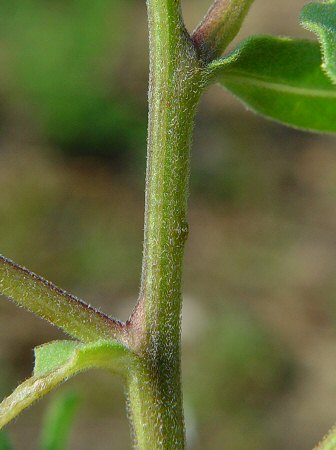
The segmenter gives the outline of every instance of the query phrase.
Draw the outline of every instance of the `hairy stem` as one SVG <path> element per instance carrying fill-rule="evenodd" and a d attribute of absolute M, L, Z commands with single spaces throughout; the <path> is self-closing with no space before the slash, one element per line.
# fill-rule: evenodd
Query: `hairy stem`
<path fill-rule="evenodd" d="M 138 349 L 144 363 L 135 368 L 129 382 L 129 403 L 135 437 L 135 446 L 143 450 L 155 448 L 184 449 L 184 430 L 181 387 L 180 382 L 180 329 L 181 307 L 181 282 L 184 245 L 188 234 L 188 227 L 186 218 L 189 177 L 190 146 L 195 112 L 203 85 L 203 72 L 194 47 L 181 19 L 180 2 L 176 0 L 147 0 L 150 41 L 149 129 L 146 192 L 145 235 L 140 300 L 129 324 L 137 331 L 136 336 Z"/>
<path fill-rule="evenodd" d="M 0 294 L 5 295 L 21 306 L 62 329 L 71 336 L 86 342 L 102 339 L 117 339 L 123 343 L 125 339 L 124 325 L 120 322 L 109 317 L 90 306 L 81 300 L 61 289 L 25 268 L 18 265 L 0 255 Z"/>
<path fill-rule="evenodd" d="M 199 51 L 200 55 L 205 61 L 209 62 L 221 55 L 227 46 L 237 34 L 246 15 L 254 0 L 215 0 L 203 20 L 194 32 L 192 37 L 195 44 Z"/>

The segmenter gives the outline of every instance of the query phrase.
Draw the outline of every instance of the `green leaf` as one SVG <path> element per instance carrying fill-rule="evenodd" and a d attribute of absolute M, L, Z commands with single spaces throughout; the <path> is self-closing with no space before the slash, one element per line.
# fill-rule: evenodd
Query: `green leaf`
<path fill-rule="evenodd" d="M 35 362 L 33 376 L 42 376 L 47 373 L 55 370 L 59 367 L 67 363 L 72 356 L 75 350 L 82 347 L 81 343 L 74 341 L 60 340 L 62 341 L 57 341 L 36 347 L 34 351 L 35 357 Z"/>
<path fill-rule="evenodd" d="M 9 439 L 5 433 L 0 431 L 0 450 L 13 450 L 13 448 L 11 444 Z"/>
<path fill-rule="evenodd" d="M 322 47 L 323 55 L 323 62 L 322 66 L 333 82 L 336 82 L 336 0 L 330 0 L 328 1 L 308 4 L 302 9 L 300 20 L 303 26 L 310 31 L 314 32 L 317 36 Z"/>
<path fill-rule="evenodd" d="M 51 404 L 44 420 L 44 425 L 42 429 L 41 440 L 39 450 L 64 450 L 69 447 L 67 445 L 71 428 L 76 410 L 79 402 L 79 398 L 77 394 L 72 392 L 68 392 L 57 397 Z"/>
<path fill-rule="evenodd" d="M 246 40 L 232 54 L 209 65 L 210 74 L 216 79 L 228 90 L 242 100 L 247 107 L 260 114 L 290 126 L 307 130 L 325 132 L 336 132 L 336 87 L 325 74 L 321 68 L 321 56 L 318 44 L 310 41 L 266 36 L 256 36 Z"/>
<path fill-rule="evenodd" d="M 46 280 L 27 269 L 16 264 L 10 260 L 0 255 L 0 293 L 8 297 L 16 303 L 62 329 L 73 337 L 81 340 L 85 342 L 90 342 L 102 339 L 106 340 L 111 339 L 121 339 L 123 335 L 122 324 L 95 309 L 76 297 L 59 288 L 50 282 Z"/>
<path fill-rule="evenodd" d="M 107 368 L 119 373 L 123 373 L 125 366 L 129 363 L 132 356 L 129 350 L 118 342 L 112 341 L 97 341 L 93 343 L 83 344 L 72 341 L 57 341 L 38 347 L 35 351 L 35 367 L 33 376 L 23 383 L 8 397 L 0 404 L 0 429 L 8 423 L 22 411 L 66 380 L 79 372 L 92 368 Z"/>

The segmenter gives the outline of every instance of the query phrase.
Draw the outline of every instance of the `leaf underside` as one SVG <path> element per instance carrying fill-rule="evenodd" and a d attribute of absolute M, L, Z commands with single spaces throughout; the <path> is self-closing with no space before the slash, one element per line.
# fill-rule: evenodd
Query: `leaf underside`
<path fill-rule="evenodd" d="M 322 48 L 323 56 L 323 67 L 329 77 L 336 83 L 336 0 L 332 0 L 330 1 L 326 1 L 322 3 L 308 3 L 303 9 L 300 16 L 301 24 L 307 29 L 316 34 Z"/>
<path fill-rule="evenodd" d="M 336 132 L 336 87 L 326 75 L 321 67 L 321 54 L 318 44 L 311 41 L 267 36 L 255 36 L 246 40 L 232 53 L 227 57 L 216 61 L 210 65 L 210 69 L 215 77 L 225 88 L 236 96 L 251 110 L 277 121 L 290 126 L 307 130 L 322 132 Z"/>
<path fill-rule="evenodd" d="M 126 360 L 129 361 L 130 353 L 126 348 L 117 342 L 113 341 L 99 341 L 89 344 L 85 344 L 74 341 L 57 341 L 40 346 L 35 349 L 35 365 L 33 376 L 24 382 L 8 397 L 4 399 L 0 406 L 0 429 L 12 420 L 21 412 L 43 396 L 58 386 L 64 381 L 76 374 L 91 368 L 107 368 L 115 371 L 121 373 Z"/>

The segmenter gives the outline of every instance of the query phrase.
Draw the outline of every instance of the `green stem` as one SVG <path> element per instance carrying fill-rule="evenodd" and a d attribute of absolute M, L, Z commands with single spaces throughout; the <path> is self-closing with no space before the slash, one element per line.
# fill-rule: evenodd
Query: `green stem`
<path fill-rule="evenodd" d="M 201 56 L 205 61 L 209 62 L 221 55 L 228 45 L 234 38 L 240 29 L 241 25 L 254 0 L 215 0 L 203 20 L 194 32 L 192 38 Z"/>
<path fill-rule="evenodd" d="M 145 236 L 140 300 L 130 320 L 130 329 L 134 329 L 135 345 L 142 356 L 142 364 L 135 368 L 129 380 L 129 405 L 134 430 L 136 447 L 142 450 L 155 448 L 184 449 L 184 429 L 180 372 L 180 329 L 181 307 L 181 283 L 184 246 L 188 232 L 186 215 L 189 180 L 190 146 L 196 108 L 203 86 L 203 72 L 194 47 L 182 21 L 179 0 L 147 0 L 150 40 L 149 132 L 146 190 Z"/>
<path fill-rule="evenodd" d="M 93 308 L 81 300 L 61 289 L 25 268 L 18 265 L 0 255 L 0 294 L 5 295 L 19 305 L 23 307 L 60 328 L 73 337 L 86 342 L 102 339 L 116 339 L 124 343 L 126 342 L 125 328 L 123 323 L 113 319 Z"/>

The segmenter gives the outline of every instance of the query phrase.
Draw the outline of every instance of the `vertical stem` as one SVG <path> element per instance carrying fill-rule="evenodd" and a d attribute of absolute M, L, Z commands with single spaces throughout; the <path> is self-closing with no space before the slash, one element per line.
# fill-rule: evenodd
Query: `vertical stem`
<path fill-rule="evenodd" d="M 188 231 L 186 215 L 189 179 L 190 146 L 195 112 L 202 88 L 202 69 L 194 47 L 182 21 L 179 0 L 147 0 L 150 41 L 149 129 L 146 189 L 145 234 L 140 300 L 130 322 L 134 329 L 142 362 L 133 370 L 129 380 L 129 407 L 134 430 L 135 447 L 142 450 L 155 448 L 172 449 L 184 449 L 184 428 L 180 372 L 181 283 L 184 246 Z"/>
<path fill-rule="evenodd" d="M 193 46 L 180 18 L 179 0 L 148 0 L 150 35 L 150 48 L 149 128 L 147 166 L 145 225 L 145 235 L 141 291 L 146 313 L 146 332 L 151 339 L 160 328 L 166 329 L 173 316 L 179 321 L 180 313 L 180 293 L 183 250 L 188 231 L 186 218 L 189 177 L 190 146 L 195 112 L 200 93 L 200 70 Z"/>

